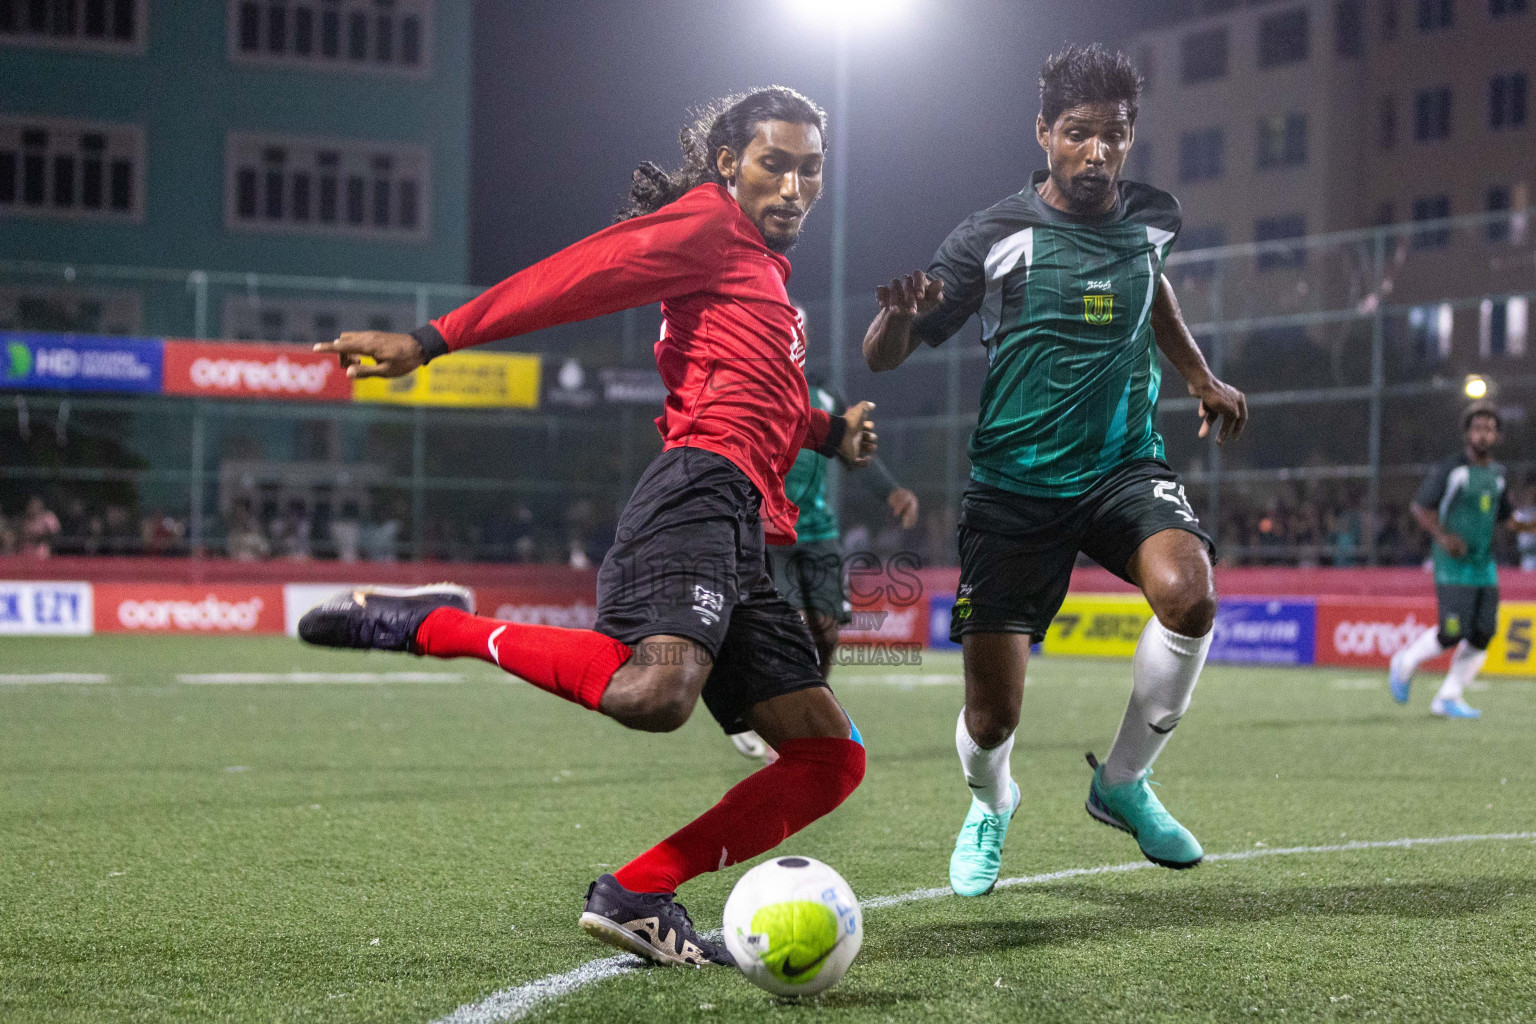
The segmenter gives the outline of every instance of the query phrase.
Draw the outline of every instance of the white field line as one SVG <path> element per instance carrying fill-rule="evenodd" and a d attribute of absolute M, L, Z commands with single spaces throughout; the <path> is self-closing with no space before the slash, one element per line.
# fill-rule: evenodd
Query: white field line
<path fill-rule="evenodd" d="M 637 956 L 623 955 L 593 960 L 575 969 L 495 992 L 478 1003 L 465 1004 L 431 1024 L 494 1024 L 519 1020 L 544 1004 L 552 1002 L 590 984 L 640 969 L 644 964 Z M 1243 861 L 1268 857 L 1304 854 L 1324 854 L 1487 841 L 1536 840 L 1536 831 L 1400 839 L 1387 841 L 1361 841 L 1329 845 L 1255 849 L 1206 855 L 1207 862 Z M 1041 884 L 1073 878 L 1137 871 L 1156 866 L 1145 861 L 1072 869 L 999 880 L 997 888 Z M 862 908 L 868 911 L 952 895 L 950 887 L 935 887 L 861 901 Z"/>
<path fill-rule="evenodd" d="M 404 683 L 456 683 L 464 681 L 465 676 L 461 673 L 407 672 L 295 672 L 284 673 L 225 673 L 179 674 L 175 677 L 179 683 L 197 685 L 288 684 L 381 684 Z"/>
<path fill-rule="evenodd" d="M 19 674 L 0 674 L 0 685 L 68 684 L 99 684 L 111 682 L 112 677 L 108 674 L 92 673 L 75 673 L 59 672 L 53 673 Z"/>
<path fill-rule="evenodd" d="M 909 689 L 919 686 L 962 685 L 965 678 L 958 674 L 917 674 L 840 672 L 837 677 L 837 685 L 881 685 Z"/>

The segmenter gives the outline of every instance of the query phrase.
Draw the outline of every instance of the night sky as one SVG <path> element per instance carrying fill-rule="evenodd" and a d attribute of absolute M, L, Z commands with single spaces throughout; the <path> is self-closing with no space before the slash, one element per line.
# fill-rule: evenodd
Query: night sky
<path fill-rule="evenodd" d="M 471 279 L 490 283 L 611 222 L 637 161 L 677 164 L 676 134 L 692 104 L 751 86 L 785 83 L 832 107 L 832 41 L 827 30 L 808 25 L 785 0 L 581 0 L 475 0 Z M 1143 0 L 909 0 L 906 13 L 855 35 L 852 59 L 852 113 L 848 126 L 832 122 L 832 158 L 850 161 L 850 294 L 864 295 L 897 272 L 924 265 L 947 232 L 965 216 L 1020 188 L 1044 159 L 1033 139 L 1040 62 L 1063 42 L 1113 41 L 1134 30 L 1153 5 Z M 802 241 L 793 253 L 792 293 L 808 301 L 826 296 L 830 246 L 830 204 L 822 203 L 809 218 Z"/>

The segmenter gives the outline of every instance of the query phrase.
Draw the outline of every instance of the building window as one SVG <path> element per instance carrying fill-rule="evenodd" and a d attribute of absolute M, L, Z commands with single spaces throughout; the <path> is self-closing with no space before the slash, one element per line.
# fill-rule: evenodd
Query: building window
<path fill-rule="evenodd" d="M 1261 68 L 1270 68 L 1307 60 L 1308 54 L 1308 10 L 1304 7 L 1299 7 L 1262 18 L 1258 27 L 1258 63 Z"/>
<path fill-rule="evenodd" d="M 0 286 L 0 330 L 119 335 L 134 335 L 142 332 L 142 312 L 140 295 L 135 291 L 90 289 Z"/>
<path fill-rule="evenodd" d="M 0 114 L 0 214 L 72 219 L 139 221 L 143 218 L 144 132 L 135 126 L 49 118 L 32 118 Z"/>
<path fill-rule="evenodd" d="M 1181 79 L 1185 86 L 1222 78 L 1228 73 L 1228 31 L 1223 26 L 1187 35 L 1181 40 Z"/>
<path fill-rule="evenodd" d="M 238 64 L 273 65 L 323 70 L 376 72 L 414 77 L 429 76 L 435 0 L 227 0 L 227 45 L 231 61 Z"/>
<path fill-rule="evenodd" d="M 371 330 L 389 332 L 408 331 L 415 326 L 416 310 L 411 302 L 402 303 L 295 298 L 272 298 L 231 293 L 223 299 L 221 337 L 226 339 L 282 342 L 306 345 L 334 340 L 340 332 Z"/>
<path fill-rule="evenodd" d="M 1397 137 L 1397 109 L 1395 96 L 1388 95 L 1380 98 L 1378 110 L 1378 144 L 1381 149 L 1388 150 L 1395 148 Z"/>
<path fill-rule="evenodd" d="M 1272 242 L 1305 237 L 1305 215 L 1299 214 L 1257 219 L 1254 228 L 1255 241 L 1259 243 Z M 1267 270 L 1303 267 L 1306 262 L 1306 250 L 1302 245 L 1271 248 L 1256 254 L 1256 265 L 1259 270 Z"/>
<path fill-rule="evenodd" d="M 1408 325 L 1413 356 L 1424 362 L 1439 362 L 1450 355 L 1454 324 L 1454 309 L 1449 303 L 1411 307 L 1408 313 Z"/>
<path fill-rule="evenodd" d="M 1335 51 L 1338 56 L 1349 58 L 1358 58 L 1364 56 L 1365 44 L 1365 33 L 1363 0 L 1338 0 L 1335 9 Z"/>
<path fill-rule="evenodd" d="M 1294 166 L 1304 164 L 1307 158 L 1306 133 L 1306 116 L 1299 111 L 1260 119 L 1258 126 L 1257 153 L 1257 166 L 1260 170 L 1286 166 Z"/>
<path fill-rule="evenodd" d="M 1526 215 L 1522 212 L 1516 212 L 1511 190 L 1502 186 L 1493 186 L 1486 192 L 1485 207 L 1488 214 L 1493 215 L 1484 228 L 1487 242 L 1498 244 L 1512 242 L 1518 244 L 1524 241 Z"/>
<path fill-rule="evenodd" d="M 1387 227 L 1395 224 L 1395 206 L 1391 200 L 1382 202 L 1378 205 L 1374 221 L 1374 227 Z"/>
<path fill-rule="evenodd" d="M 1527 0 L 1490 0 L 1490 13 L 1492 17 L 1497 18 L 1517 14 L 1524 14 L 1527 10 Z"/>
<path fill-rule="evenodd" d="M 1432 141 L 1448 138 L 1450 134 L 1451 114 L 1451 92 L 1448 87 L 1419 91 L 1415 96 L 1415 140 L 1420 141 Z"/>
<path fill-rule="evenodd" d="M 1215 127 L 1184 134 L 1180 141 L 1180 153 L 1179 176 L 1181 182 L 1193 182 L 1214 179 L 1222 174 L 1223 131 L 1220 127 Z"/>
<path fill-rule="evenodd" d="M 1528 327 L 1529 303 L 1527 297 L 1518 296 L 1505 299 L 1485 299 L 1480 303 L 1479 348 L 1480 355 L 1484 358 L 1504 356 L 1521 356 L 1525 354 Z"/>
<path fill-rule="evenodd" d="M 429 237 L 430 157 L 425 147 L 407 144 L 294 137 L 271 137 L 230 132 L 226 142 L 226 224 L 230 229 L 361 236 L 420 241 Z"/>
<path fill-rule="evenodd" d="M 1454 24 L 1454 0 L 1417 0 L 1417 13 L 1416 22 L 1419 32 L 1426 33 L 1448 29 Z"/>
<path fill-rule="evenodd" d="M 1133 143 L 1128 159 L 1127 168 L 1128 176 L 1133 180 L 1150 183 L 1153 179 L 1153 146 L 1148 142 L 1138 140 Z"/>
<path fill-rule="evenodd" d="M 1412 209 L 1412 220 L 1416 222 L 1437 221 L 1450 217 L 1450 201 L 1447 195 L 1438 195 L 1415 200 Z M 1441 226 L 1415 230 L 1412 235 L 1412 244 L 1414 248 L 1437 248 L 1449 245 L 1451 236 L 1450 228 Z"/>
<path fill-rule="evenodd" d="M 1225 226 L 1216 224 L 1186 228 L 1180 233 L 1177 245 L 1178 251 L 1185 254 L 1195 253 L 1201 250 L 1217 248 L 1226 244 Z M 1176 267 L 1179 280 L 1203 280 L 1215 275 L 1219 259 L 1193 259 L 1187 262 L 1179 262 Z"/>
<path fill-rule="evenodd" d="M 1381 38 L 1385 41 L 1390 41 L 1396 38 L 1399 23 L 1398 0 L 1381 0 Z"/>
<path fill-rule="evenodd" d="M 1527 78 L 1523 72 L 1491 77 L 1489 83 L 1489 127 L 1493 130 L 1523 126 L 1526 122 Z"/>
<path fill-rule="evenodd" d="M 44 46 L 51 48 L 139 53 L 143 51 L 147 0 L 0 0 L 0 44 Z"/>

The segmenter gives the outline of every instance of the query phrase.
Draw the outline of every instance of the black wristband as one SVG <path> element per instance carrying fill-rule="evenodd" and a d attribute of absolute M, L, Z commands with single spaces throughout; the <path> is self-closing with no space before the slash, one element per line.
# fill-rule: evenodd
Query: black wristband
<path fill-rule="evenodd" d="M 448 354 L 450 350 L 445 340 L 436 327 L 429 323 L 410 332 L 422 350 L 424 364 L 440 356 Z"/>
<path fill-rule="evenodd" d="M 848 427 L 846 419 L 841 416 L 834 415 L 830 417 L 831 422 L 826 436 L 821 446 L 816 449 L 817 453 L 829 459 L 838 456 L 843 441 L 847 433 Z"/>

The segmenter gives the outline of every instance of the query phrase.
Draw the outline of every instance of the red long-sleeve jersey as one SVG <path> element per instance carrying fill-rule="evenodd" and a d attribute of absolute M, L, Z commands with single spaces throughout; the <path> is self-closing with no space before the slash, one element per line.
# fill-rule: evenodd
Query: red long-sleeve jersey
<path fill-rule="evenodd" d="M 801 447 L 835 455 L 843 425 L 810 404 L 804 376 L 805 330 L 787 294 L 790 261 L 766 247 L 761 234 L 724 187 L 705 183 L 657 212 L 615 224 L 521 271 L 415 333 L 428 356 L 661 301 L 664 324 L 654 354 L 668 394 L 663 413 L 655 421 L 668 449 L 687 446 L 707 449 L 732 461 L 759 491 L 765 533 L 769 543 L 793 544 L 798 510 L 785 498 L 783 480 Z"/>

